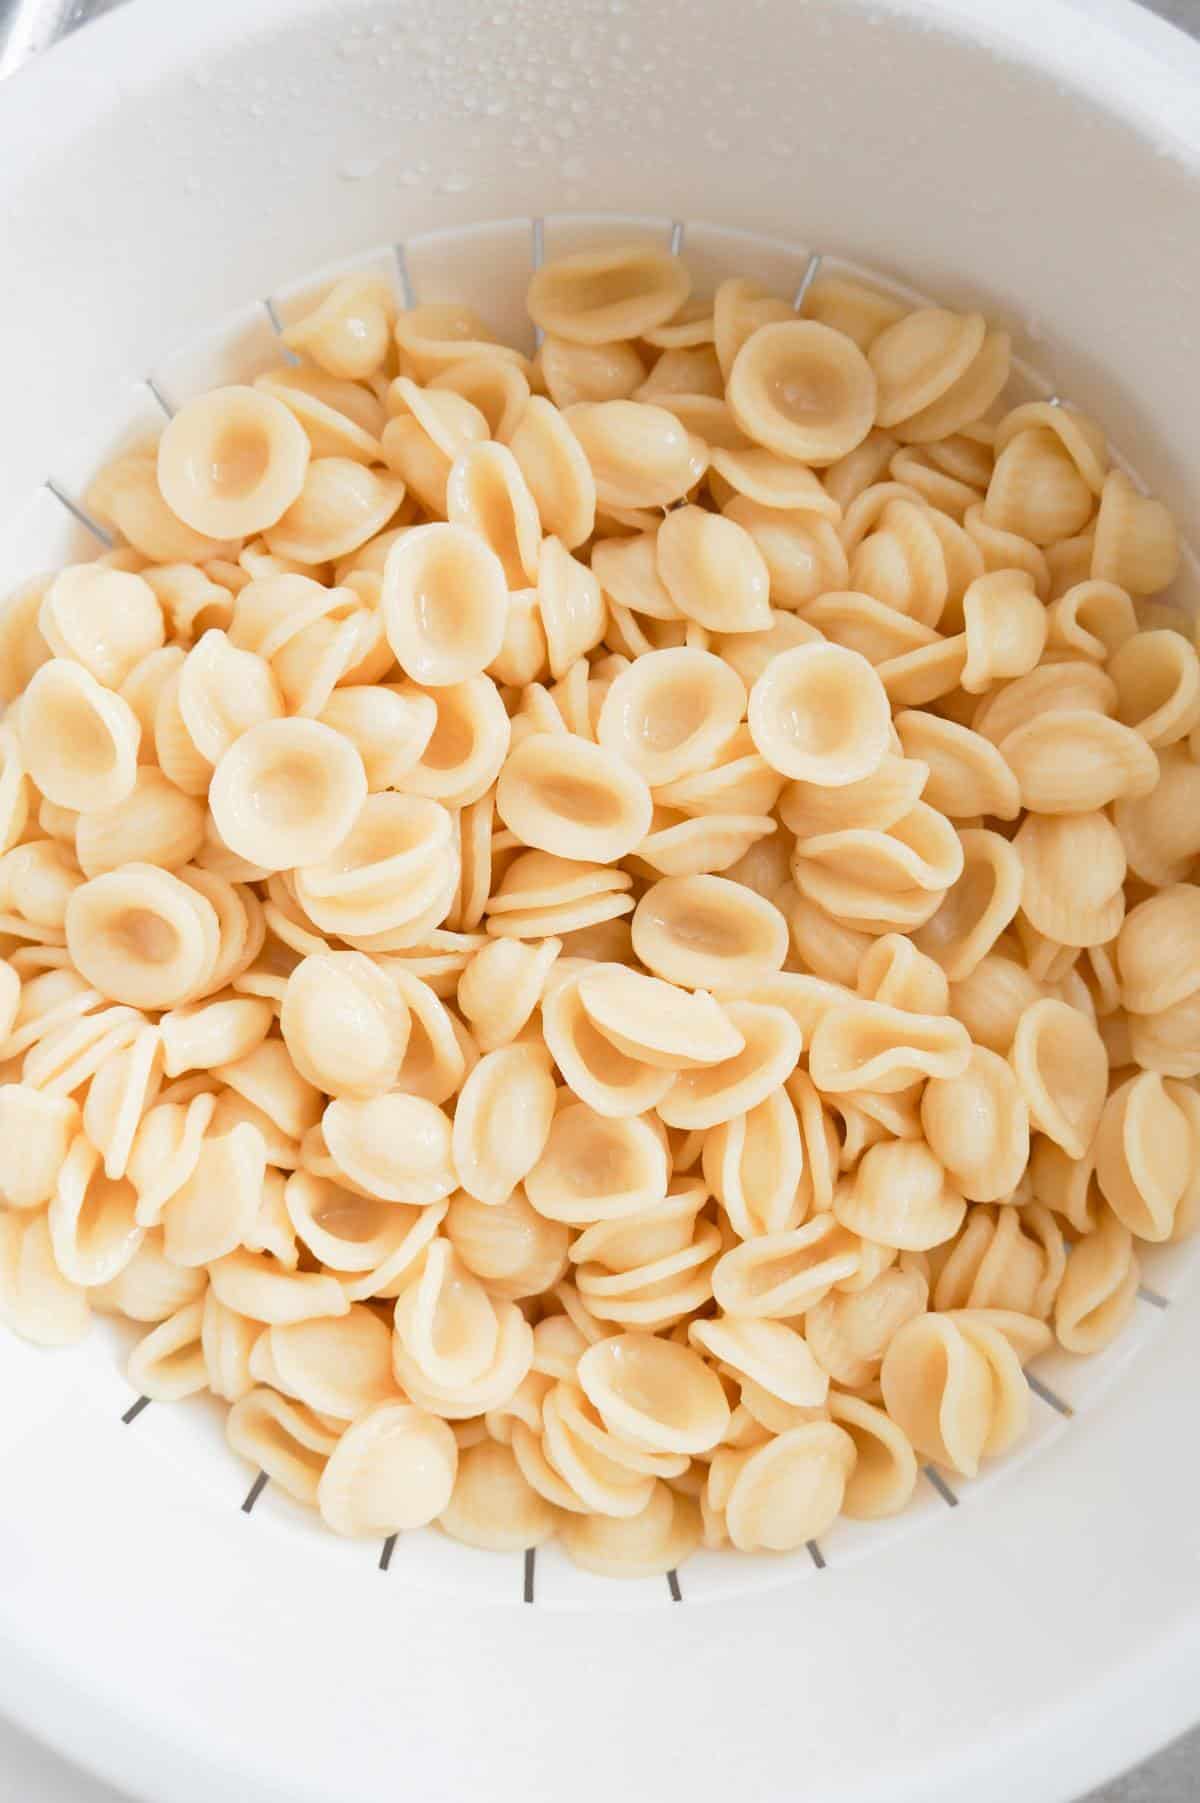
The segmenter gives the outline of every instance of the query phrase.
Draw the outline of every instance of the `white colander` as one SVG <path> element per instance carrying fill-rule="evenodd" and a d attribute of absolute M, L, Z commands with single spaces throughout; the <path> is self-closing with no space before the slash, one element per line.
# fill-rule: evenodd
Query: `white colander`
<path fill-rule="evenodd" d="M 98 25 L 6 88 L 0 106 L 0 587 L 98 547 L 79 500 L 94 467 L 198 389 L 251 376 L 280 357 L 277 330 L 335 271 L 366 266 L 387 274 L 404 302 L 464 297 L 518 343 L 531 264 L 582 244 L 641 235 L 683 248 L 703 287 L 736 270 L 799 296 L 821 257 L 997 317 L 1015 330 L 1028 392 L 1079 399 L 1107 423 L 1120 453 L 1188 522 L 1196 507 L 1200 428 L 1192 323 L 1200 309 L 1200 50 L 1119 0 L 884 5 L 832 0 L 416 0 L 401 7 L 298 0 L 209 0 L 202 10 L 146 2 Z M 666 1581 L 605 1582 L 578 1571 L 551 1545 L 525 1557 L 479 1554 L 430 1532 L 375 1546 L 336 1541 L 230 1455 L 215 1407 L 144 1405 L 125 1383 L 116 1336 L 51 1356 L 0 1338 L 0 1700 L 56 1745 L 155 1803 L 345 1799 L 392 1785 L 417 1798 L 719 1798 L 1063 1803 L 1185 1724 L 1195 1708 L 1185 1678 L 1200 1656 L 1200 1425 L 1195 1398 L 1200 1318 L 1184 1250 L 1151 1255 L 1133 1326 L 1101 1359 L 1046 1358 L 1034 1367 L 1034 1426 L 1022 1452 L 968 1486 L 926 1474 L 911 1510 L 893 1523 L 843 1524 L 790 1560 L 703 1553 Z M 1189 606 L 1200 593 L 1192 563 L 1179 582 Z"/>

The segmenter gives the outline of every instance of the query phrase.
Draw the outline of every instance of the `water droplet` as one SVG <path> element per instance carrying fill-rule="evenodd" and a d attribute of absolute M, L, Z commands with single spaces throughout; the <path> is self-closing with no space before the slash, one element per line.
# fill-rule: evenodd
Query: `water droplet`
<path fill-rule="evenodd" d="M 470 177 L 460 172 L 452 172 L 443 178 L 439 185 L 439 191 L 444 193 L 451 194 L 461 193 L 466 191 L 472 186 Z"/>
<path fill-rule="evenodd" d="M 358 181 L 370 178 L 378 171 L 379 163 L 378 158 L 360 158 L 346 160 L 339 166 L 338 174 L 344 181 Z"/>

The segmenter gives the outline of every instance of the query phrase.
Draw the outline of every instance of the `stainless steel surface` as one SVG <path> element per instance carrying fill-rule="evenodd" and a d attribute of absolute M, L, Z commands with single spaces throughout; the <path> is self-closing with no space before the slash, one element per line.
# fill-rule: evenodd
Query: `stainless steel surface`
<path fill-rule="evenodd" d="M 123 1803 L 112 1788 L 86 1777 L 0 1719 L 0 1803 Z M 118 5 L 123 0 L 0 0 L 0 80 L 62 37 Z M 1096 1790 L 1079 1803 L 1196 1803 L 1200 1795 L 1200 1731 L 1199 1727 L 1132 1772 Z M 1200 38 L 1200 0 L 1150 0 L 1151 10 Z M 158 0 L 158 4 L 173 4 L 179 0 Z"/>

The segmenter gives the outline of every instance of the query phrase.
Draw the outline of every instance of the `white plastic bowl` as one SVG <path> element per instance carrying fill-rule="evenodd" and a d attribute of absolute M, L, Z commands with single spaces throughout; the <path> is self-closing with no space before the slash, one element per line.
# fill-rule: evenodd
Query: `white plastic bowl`
<path fill-rule="evenodd" d="M 1200 416 L 1189 390 L 1200 289 L 1200 50 L 1120 0 L 867 5 L 861 0 L 422 0 L 402 8 L 296 0 L 212 0 L 185 11 L 146 0 L 63 46 L 0 99 L 0 217 L 5 220 L 5 281 L 0 286 L 0 587 L 87 548 L 68 507 L 101 457 L 188 394 L 276 355 L 272 322 L 334 265 L 376 262 L 424 300 L 466 293 L 500 330 L 517 332 L 530 257 L 620 230 L 597 214 L 637 215 L 641 232 L 669 237 L 677 221 L 700 272 L 740 268 L 794 286 L 818 249 L 1007 320 L 1042 385 L 1093 407 L 1133 466 L 1187 518 L 1200 465 Z M 1194 1258 L 1154 1259 L 1134 1328 L 1103 1359 L 1038 1367 L 1059 1407 L 1040 1400 L 1028 1454 L 947 1502 L 927 1483 L 911 1519 L 832 1533 L 818 1563 L 702 1555 L 680 1574 L 681 1609 L 663 1583 L 601 1584 L 544 1548 L 531 1575 L 522 1560 L 473 1554 L 431 1534 L 382 1550 L 325 1537 L 269 1488 L 244 1512 L 248 1481 L 202 1406 L 152 1407 L 124 1426 L 131 1396 L 109 1341 L 51 1356 L 0 1339 L 0 1702 L 58 1747 L 155 1803 L 327 1801 L 393 1785 L 424 1799 L 685 1794 L 709 1798 L 1063 1803 L 1183 1726 L 1196 1706 L 1184 1677 L 1200 1652 L 1200 1525 L 1194 1393 L 1200 1310 L 1180 1306 Z"/>

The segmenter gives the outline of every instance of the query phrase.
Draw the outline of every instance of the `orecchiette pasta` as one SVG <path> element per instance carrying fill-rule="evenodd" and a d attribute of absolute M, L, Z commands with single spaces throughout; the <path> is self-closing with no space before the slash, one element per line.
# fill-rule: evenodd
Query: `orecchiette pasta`
<path fill-rule="evenodd" d="M 662 1574 L 700 1545 L 780 1553 L 906 1506 L 922 1459 L 968 1476 L 1020 1436 L 1029 1408 L 1024 1366 L 1052 1342 L 1080 1355 L 1105 1347 L 1137 1306 L 1140 1247 L 1200 1230 L 1200 644 L 1179 611 L 1145 601 L 1173 578 L 1180 548 L 1168 511 L 1112 465 L 1100 426 L 1068 406 L 1005 402 L 1012 347 L 980 314 L 907 304 L 847 274 L 820 275 L 800 304 L 735 275 L 698 299 L 679 257 L 638 244 L 585 250 L 537 270 L 528 297 L 542 339 L 532 362 L 453 301 L 404 308 L 376 275 L 345 276 L 282 333 L 295 361 L 186 402 L 153 446 L 118 457 L 86 496 L 117 541 L 98 558 L 25 583 L 0 616 L 0 1321 L 35 1342 L 71 1344 L 97 1309 L 142 1323 L 129 1380 L 156 1402 L 207 1390 L 226 1404 L 230 1446 L 341 1535 L 387 1537 L 431 1522 L 464 1544 L 513 1552 L 558 1536 L 574 1561 L 604 1575 Z"/>

